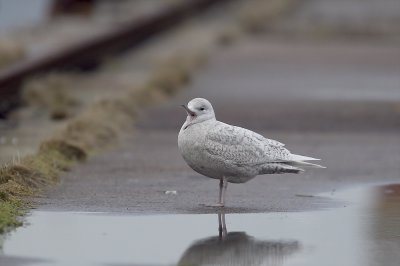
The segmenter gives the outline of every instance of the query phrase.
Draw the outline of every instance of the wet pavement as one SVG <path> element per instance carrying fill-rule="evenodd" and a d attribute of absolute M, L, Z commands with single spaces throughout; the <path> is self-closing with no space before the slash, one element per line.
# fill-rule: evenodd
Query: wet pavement
<path fill-rule="evenodd" d="M 57 187 L 51 189 L 46 196 L 38 199 L 41 204 L 37 207 L 41 210 L 62 211 L 85 211 L 147 213 L 215 213 L 214 209 L 206 208 L 200 205 L 215 203 L 218 193 L 218 181 L 201 176 L 188 167 L 180 156 L 176 144 L 176 131 L 149 132 L 136 133 L 134 140 L 124 147 L 97 157 L 68 174 Z M 229 184 L 227 194 L 227 211 L 243 213 L 252 212 L 287 211 L 307 210 L 330 206 L 333 203 L 317 197 L 298 197 L 297 195 L 308 195 L 317 193 L 334 191 L 350 185 L 382 181 L 398 181 L 399 177 L 398 152 L 399 136 L 387 133 L 378 135 L 373 133 L 361 135 L 357 133 L 325 134 L 305 133 L 300 136 L 294 133 L 264 132 L 277 137 L 291 149 L 300 153 L 321 157 L 327 169 L 318 169 L 299 175 L 273 175 L 259 176 L 245 184 Z M 176 191 L 176 195 L 164 193 L 167 191 Z M 388 157 L 373 154 L 388 154 Z"/>
<path fill-rule="evenodd" d="M 315 195 L 336 203 L 336 207 L 315 211 L 283 213 L 275 212 L 260 214 L 226 214 L 220 211 L 214 214 L 190 215 L 130 215 L 107 213 L 34 211 L 28 218 L 29 226 L 19 229 L 8 237 L 3 245 L 3 257 L 0 257 L 0 262 L 16 260 L 19 265 L 333 265 L 378 265 L 395 266 L 400 258 L 400 185 L 393 184 L 372 185 Z M 32 239 L 41 239 L 33 242 Z"/>
<path fill-rule="evenodd" d="M 45 197 L 39 199 L 39 210 L 89 211 L 146 213 L 212 213 L 216 211 L 200 206 L 217 200 L 218 182 L 201 176 L 190 169 L 181 158 L 177 146 L 177 135 L 186 114 L 178 106 L 194 97 L 206 97 L 213 103 L 217 118 L 225 122 L 245 127 L 282 142 L 293 152 L 320 158 L 327 169 L 315 169 L 300 175 L 272 175 L 260 176 L 243 185 L 229 185 L 227 195 L 227 212 L 242 212 L 296 211 L 314 209 L 330 204 L 317 198 L 297 197 L 298 194 L 313 194 L 338 190 L 350 185 L 374 182 L 398 182 L 400 177 L 400 138 L 398 133 L 400 117 L 399 101 L 400 69 L 400 51 L 397 47 L 385 44 L 335 43 L 292 43 L 264 38 L 259 38 L 242 42 L 213 56 L 207 68 L 197 75 L 190 87 L 173 100 L 147 111 L 137 126 L 138 130 L 132 133 L 133 137 L 122 142 L 121 147 L 93 158 L 64 176 L 59 185 L 49 191 Z M 168 190 L 176 191 L 177 195 L 164 193 Z"/>

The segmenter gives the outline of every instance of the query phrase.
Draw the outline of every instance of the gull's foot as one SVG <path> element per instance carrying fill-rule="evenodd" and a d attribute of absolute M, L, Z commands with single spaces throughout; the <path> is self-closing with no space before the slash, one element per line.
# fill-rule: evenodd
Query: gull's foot
<path fill-rule="evenodd" d="M 220 208 L 224 207 L 224 204 L 220 203 L 217 203 L 213 204 L 200 204 L 200 206 L 207 207 Z"/>

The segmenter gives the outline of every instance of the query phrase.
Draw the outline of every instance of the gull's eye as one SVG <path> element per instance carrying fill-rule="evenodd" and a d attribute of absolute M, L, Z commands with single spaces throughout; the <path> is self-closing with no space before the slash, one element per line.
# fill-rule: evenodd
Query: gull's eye
<path fill-rule="evenodd" d="M 206 109 L 203 107 L 201 107 L 200 110 L 203 111 Z"/>

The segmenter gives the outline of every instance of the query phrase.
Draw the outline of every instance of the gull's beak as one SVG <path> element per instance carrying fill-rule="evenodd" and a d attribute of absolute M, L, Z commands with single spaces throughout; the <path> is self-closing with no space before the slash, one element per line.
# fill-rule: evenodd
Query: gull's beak
<path fill-rule="evenodd" d="M 196 114 L 192 111 L 185 105 L 181 105 L 181 107 L 182 107 L 186 110 L 187 114 L 191 116 L 195 116 Z"/>

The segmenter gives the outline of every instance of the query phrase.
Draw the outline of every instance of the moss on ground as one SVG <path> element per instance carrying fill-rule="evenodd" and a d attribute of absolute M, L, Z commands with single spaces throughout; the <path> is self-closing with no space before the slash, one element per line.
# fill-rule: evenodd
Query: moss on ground
<path fill-rule="evenodd" d="M 16 227 L 22 225 L 20 218 L 26 211 L 30 204 L 26 201 L 21 200 L 20 196 L 21 197 L 32 195 L 32 190 L 25 187 L 12 180 L 8 181 L 0 185 L 0 235 L 8 230 Z"/>
<path fill-rule="evenodd" d="M 0 234 L 5 232 L 7 229 L 16 227 L 22 225 L 22 222 L 17 218 L 19 217 L 25 213 L 25 209 L 26 209 L 21 202 L 15 201 L 4 201 L 0 200 Z"/>

